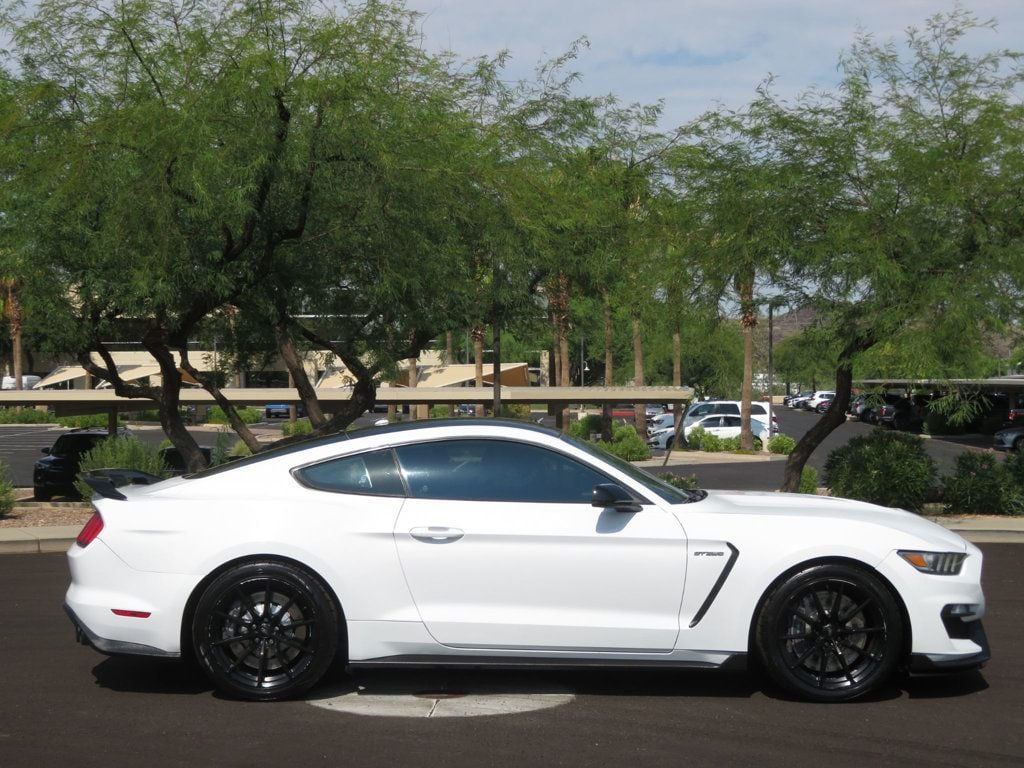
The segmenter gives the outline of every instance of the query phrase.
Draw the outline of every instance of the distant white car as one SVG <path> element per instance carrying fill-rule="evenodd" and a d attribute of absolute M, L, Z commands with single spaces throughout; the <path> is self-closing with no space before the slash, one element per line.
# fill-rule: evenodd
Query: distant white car
<path fill-rule="evenodd" d="M 835 391 L 817 391 L 801 405 L 804 409 L 817 412 L 822 413 L 828 410 L 836 396 Z"/>
<path fill-rule="evenodd" d="M 735 667 L 753 656 L 776 682 L 795 695 L 818 701 L 844 701 L 879 689 L 902 667 L 932 672 L 976 668 L 989 658 L 983 627 L 982 552 L 957 535 L 915 514 L 854 501 L 808 495 L 681 490 L 603 451 L 538 425 L 477 419 L 414 422 L 347 433 L 288 446 L 154 485 L 115 486 L 93 479 L 95 512 L 67 553 L 72 577 L 64 604 L 81 640 L 106 653 L 194 658 L 219 690 L 231 696 L 265 700 L 301 696 L 338 661 L 354 667 L 490 666 Z"/>
<path fill-rule="evenodd" d="M 687 442 L 692 431 L 698 427 L 711 434 L 724 438 L 739 437 L 741 417 L 735 416 L 712 415 L 703 417 L 683 428 L 683 437 Z M 651 431 L 647 443 L 652 447 L 667 450 L 674 444 L 675 434 L 674 424 Z M 767 439 L 768 429 L 764 422 L 758 419 L 751 419 L 751 425 L 754 436 L 762 440 Z"/>

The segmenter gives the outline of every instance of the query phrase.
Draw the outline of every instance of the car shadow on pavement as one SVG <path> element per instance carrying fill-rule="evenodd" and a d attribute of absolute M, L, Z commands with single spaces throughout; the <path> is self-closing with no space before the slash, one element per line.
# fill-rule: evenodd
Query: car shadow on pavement
<path fill-rule="evenodd" d="M 912 699 L 926 699 L 951 698 L 975 694 L 986 690 L 990 687 L 981 671 L 975 670 L 955 674 L 915 677 L 905 681 L 902 686 L 907 696 Z"/>
<path fill-rule="evenodd" d="M 178 659 L 166 659 L 124 656 L 107 658 L 94 667 L 92 671 L 98 685 L 114 691 L 179 695 L 194 695 L 212 691 L 212 686 L 201 672 L 194 664 Z"/>

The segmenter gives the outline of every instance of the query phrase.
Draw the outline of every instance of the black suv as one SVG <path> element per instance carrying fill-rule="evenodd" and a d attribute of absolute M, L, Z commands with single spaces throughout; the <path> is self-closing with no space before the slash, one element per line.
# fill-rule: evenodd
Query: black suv
<path fill-rule="evenodd" d="M 61 435 L 50 448 L 43 448 L 42 452 L 47 455 L 37 461 L 34 466 L 33 476 L 34 496 L 36 500 L 47 501 L 55 495 L 79 496 L 74 484 L 82 457 L 100 442 L 111 436 L 106 429 L 76 429 Z M 118 436 L 127 436 L 127 430 L 121 430 Z"/>

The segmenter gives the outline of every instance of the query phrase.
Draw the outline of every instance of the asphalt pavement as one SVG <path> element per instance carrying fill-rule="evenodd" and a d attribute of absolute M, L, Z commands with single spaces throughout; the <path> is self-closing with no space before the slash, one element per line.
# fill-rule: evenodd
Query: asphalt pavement
<path fill-rule="evenodd" d="M 470 686 L 484 684 L 497 691 L 568 692 L 572 695 L 550 708 L 511 715 L 476 717 L 369 717 L 313 706 L 307 700 L 256 705 L 219 698 L 196 669 L 186 662 L 137 658 L 108 658 L 73 643 L 72 627 L 59 607 L 69 578 L 61 555 L 0 556 L 0 579 L 8 596 L 0 633 L 6 668 L 0 693 L 0 766 L 74 766 L 107 768 L 225 766 L 399 766 L 620 768 L 624 766 L 761 766 L 823 765 L 833 768 L 932 766 L 1024 766 L 1024 655 L 1017 652 L 1024 629 L 1020 546 L 983 545 L 988 613 L 985 620 L 994 658 L 981 672 L 899 681 L 873 697 L 848 704 L 819 705 L 789 700 L 751 673 L 682 671 L 456 672 L 427 676 L 410 673 L 364 672 L 351 679 L 340 670 L 309 698 L 404 685 L 409 696 L 458 697 Z"/>

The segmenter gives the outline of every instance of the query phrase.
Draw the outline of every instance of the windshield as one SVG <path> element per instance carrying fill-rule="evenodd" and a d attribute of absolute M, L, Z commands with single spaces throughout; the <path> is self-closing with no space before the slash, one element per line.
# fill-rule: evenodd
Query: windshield
<path fill-rule="evenodd" d="M 563 434 L 561 438 L 591 455 L 607 463 L 611 464 L 662 500 L 670 504 L 683 504 L 698 501 L 706 497 L 706 493 L 702 491 L 691 491 L 679 488 L 659 479 L 626 461 L 590 444 Z"/>
<path fill-rule="evenodd" d="M 69 434 L 58 438 L 50 451 L 51 455 L 58 456 L 72 456 L 88 452 L 98 443 L 107 437 L 106 435 L 78 434 L 76 435 Z"/>

